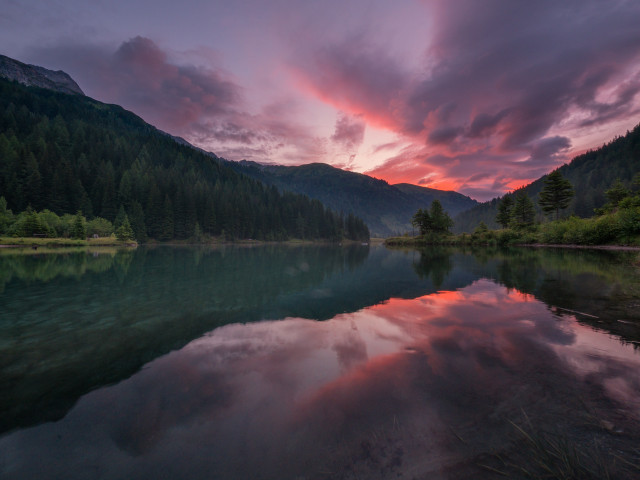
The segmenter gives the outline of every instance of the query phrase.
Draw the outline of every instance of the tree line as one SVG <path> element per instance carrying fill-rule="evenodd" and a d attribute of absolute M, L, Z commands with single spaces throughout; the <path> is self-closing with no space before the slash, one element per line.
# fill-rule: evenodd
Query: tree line
<path fill-rule="evenodd" d="M 572 184 L 574 191 L 574 196 L 565 210 L 566 214 L 587 218 L 592 217 L 594 213 L 608 202 L 607 192 L 618 180 L 628 189 L 632 189 L 633 178 L 640 173 L 640 124 L 631 130 L 598 148 L 577 156 L 570 162 L 558 168 L 560 174 Z M 481 220 L 493 229 L 500 226 L 495 220 L 501 198 L 495 198 L 454 216 L 455 224 L 453 230 L 459 233 L 472 232 Z M 523 190 L 532 199 L 538 198 L 545 185 L 543 177 L 509 195 L 514 198 Z M 535 203 L 536 218 L 540 218 L 544 213 Z"/>
<path fill-rule="evenodd" d="M 227 167 L 216 157 L 181 144 L 120 107 L 100 103 L 87 97 L 73 96 L 36 88 L 26 87 L 0 78 L 0 193 L 7 202 L 6 211 L 21 212 L 47 210 L 59 216 L 74 215 L 80 210 L 88 222 L 99 217 L 115 225 L 119 213 L 125 216 L 138 242 L 151 238 L 162 240 L 193 238 L 197 234 L 235 239 L 284 240 L 289 238 L 338 240 L 342 238 L 365 240 L 370 237 L 366 223 L 352 215 L 341 215 L 326 208 L 320 202 L 301 195 L 284 192 L 238 173 Z"/>
<path fill-rule="evenodd" d="M 568 208 L 575 194 L 572 184 L 561 175 L 559 168 L 543 178 L 544 185 L 539 195 L 538 204 L 543 212 L 548 216 L 560 221 L 560 212 Z M 526 227 L 534 224 L 536 214 L 534 204 L 525 191 L 521 190 L 514 195 L 505 195 L 499 202 L 496 220 L 503 228 L 516 227 Z M 632 189 L 627 188 L 620 179 L 616 180 L 610 189 L 603 192 L 607 202 L 601 207 L 594 210 L 595 216 L 612 213 L 619 208 L 634 208 L 640 206 L 640 195 L 632 193 L 634 189 L 640 193 L 640 172 L 632 179 Z"/>
<path fill-rule="evenodd" d="M 552 221 L 540 224 L 536 220 L 536 211 L 534 202 L 527 194 L 525 189 L 504 196 L 498 203 L 496 221 L 504 230 L 491 231 L 482 220 L 471 235 L 462 234 L 455 238 L 448 235 L 453 222 L 438 203 L 434 202 L 429 210 L 418 210 L 413 218 L 413 225 L 418 228 L 421 236 L 419 243 L 439 243 L 456 244 L 477 243 L 572 243 L 588 245 L 603 244 L 613 242 L 625 244 L 630 242 L 637 244 L 640 231 L 640 174 L 636 174 L 632 182 L 631 188 L 627 188 L 623 182 L 618 180 L 605 192 L 606 202 L 602 207 L 595 210 L 595 216 L 588 219 L 582 219 L 573 215 L 565 219 L 561 218 L 561 213 L 568 208 L 575 194 L 573 187 L 569 181 L 562 176 L 559 168 L 543 178 L 544 186 L 538 194 L 538 206 Z M 389 244 L 407 244 L 403 239 L 390 239 Z"/>

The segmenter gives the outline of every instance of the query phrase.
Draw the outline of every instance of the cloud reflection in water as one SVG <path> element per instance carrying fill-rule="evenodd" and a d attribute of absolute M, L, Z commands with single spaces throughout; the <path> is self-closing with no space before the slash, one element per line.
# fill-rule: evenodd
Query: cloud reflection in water
<path fill-rule="evenodd" d="M 250 324 L 228 324 L 155 361 L 129 379 L 84 396 L 64 420 L 21 431 L 1 439 L 0 446 L 6 453 L 0 467 L 11 478 L 46 475 L 79 478 L 98 473 L 106 478 L 347 478 L 358 475 L 368 478 L 410 478 L 418 474 L 440 479 L 474 472 L 473 457 L 508 447 L 513 429 L 509 421 L 520 419 L 523 411 L 539 425 L 566 434 L 586 420 L 581 412 L 590 411 L 617 425 L 623 408 L 630 424 L 637 425 L 640 357 L 615 339 L 577 323 L 572 315 L 560 315 L 533 297 L 483 279 L 459 290 L 439 292 L 414 299 L 395 299 L 323 322 L 294 318 Z"/>

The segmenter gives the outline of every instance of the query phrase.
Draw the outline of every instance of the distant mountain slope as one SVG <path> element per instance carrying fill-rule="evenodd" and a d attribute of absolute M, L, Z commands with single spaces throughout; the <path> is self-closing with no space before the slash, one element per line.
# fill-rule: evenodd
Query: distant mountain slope
<path fill-rule="evenodd" d="M 299 166 L 286 166 L 264 165 L 253 162 L 228 162 L 234 168 L 238 171 L 282 190 L 305 194 L 312 198 L 319 200 L 329 208 L 346 213 L 352 213 L 365 220 L 373 236 L 384 237 L 412 230 L 410 220 L 418 208 L 427 208 L 436 197 L 452 216 L 477 205 L 477 201 L 458 193 L 438 190 L 406 184 L 390 185 L 385 181 L 361 174 L 342 170 L 326 164 L 316 163 Z"/>
<path fill-rule="evenodd" d="M 218 158 L 177 141 L 121 107 L 102 103 L 85 96 L 59 93 L 58 88 L 24 86 L 16 81 L 0 78 L 0 195 L 5 197 L 9 208 L 17 213 L 31 207 L 37 210 L 48 209 L 58 214 L 73 214 L 80 209 L 88 217 L 99 216 L 113 222 L 121 211 L 127 214 L 137 239 L 188 239 L 203 233 L 233 239 L 281 240 L 291 238 L 338 240 L 345 237 L 357 240 L 367 240 L 370 234 L 362 221 L 352 217 L 344 218 L 326 209 L 320 202 L 301 195 L 280 192 L 230 168 Z"/>
<path fill-rule="evenodd" d="M 13 80 L 27 86 L 34 86 L 68 94 L 85 95 L 75 81 L 66 73 L 62 71 L 53 71 L 39 66 L 29 65 L 0 54 L 0 76 L 9 80 Z"/>
<path fill-rule="evenodd" d="M 564 211 L 565 215 L 574 214 L 581 217 L 588 217 L 594 215 L 594 208 L 598 208 L 606 203 L 605 191 L 609 189 L 618 178 L 629 188 L 634 175 L 640 172 L 640 123 L 632 131 L 628 131 L 625 136 L 618 137 L 599 148 L 576 157 L 569 163 L 559 168 L 560 173 L 574 186 L 575 195 L 568 209 Z M 465 212 L 458 214 L 454 219 L 454 232 L 471 232 L 482 221 L 491 228 L 499 228 L 495 220 L 500 197 L 488 202 L 484 202 Z M 538 196 L 544 185 L 545 175 L 515 192 L 523 191 L 534 200 L 537 209 Z M 542 215 L 538 209 L 540 220 Z"/>

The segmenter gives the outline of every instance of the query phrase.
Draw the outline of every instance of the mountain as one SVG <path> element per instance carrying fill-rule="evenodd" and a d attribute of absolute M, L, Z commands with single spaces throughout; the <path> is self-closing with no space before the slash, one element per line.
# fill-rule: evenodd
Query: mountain
<path fill-rule="evenodd" d="M 27 86 L 34 86 L 68 94 L 85 95 L 75 81 L 66 73 L 62 71 L 53 71 L 39 66 L 29 65 L 0 54 L 0 76 L 9 80 L 13 80 Z"/>
<path fill-rule="evenodd" d="M 227 163 L 237 171 L 275 187 L 282 191 L 301 193 L 318 200 L 333 210 L 351 213 L 363 219 L 374 236 L 383 237 L 411 231 L 411 219 L 418 209 L 428 207 L 434 199 L 438 199 L 449 214 L 453 216 L 478 204 L 475 200 L 456 192 L 438 190 L 406 184 L 391 185 L 384 181 L 362 174 L 342 170 L 326 164 L 318 163 L 296 166 L 265 165 L 247 161 Z"/>
<path fill-rule="evenodd" d="M 121 107 L 102 103 L 76 92 L 72 95 L 60 92 L 68 82 L 55 82 L 67 78 L 66 74 L 24 65 L 5 57 L 3 71 L 11 71 L 15 79 L 0 78 L 0 195 L 6 199 L 8 208 L 17 213 L 31 207 L 37 210 L 48 209 L 59 215 L 74 214 L 80 209 L 88 219 L 98 215 L 112 222 L 127 215 L 137 239 L 143 241 L 148 237 L 164 240 L 190 238 L 201 233 L 232 239 L 282 240 L 292 238 L 335 240 L 344 237 L 360 241 L 370 237 L 366 225 L 354 216 L 343 217 L 327 209 L 317 200 L 293 193 L 282 193 L 232 169 L 215 156 L 180 143 L 174 138 L 146 123 L 139 117 Z"/>
<path fill-rule="evenodd" d="M 605 193 L 619 178 L 627 188 L 631 187 L 633 177 L 640 172 L 640 123 L 632 130 L 595 150 L 591 150 L 574 158 L 570 163 L 559 167 L 560 174 L 572 184 L 575 194 L 570 205 L 562 214 L 567 215 L 574 214 L 580 217 L 592 217 L 596 208 L 602 207 L 607 201 Z M 458 214 L 454 219 L 454 231 L 458 233 L 472 231 L 482 221 L 491 228 L 500 228 L 495 220 L 500 197 L 490 201 L 482 203 L 467 211 Z M 517 190 L 513 194 L 523 191 L 536 203 L 539 221 L 543 218 L 537 203 L 539 194 L 543 187 L 546 175 Z"/>

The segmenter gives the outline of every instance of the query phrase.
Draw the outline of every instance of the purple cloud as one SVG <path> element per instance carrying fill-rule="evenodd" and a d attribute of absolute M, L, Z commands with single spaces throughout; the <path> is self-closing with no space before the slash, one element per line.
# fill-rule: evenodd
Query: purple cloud
<path fill-rule="evenodd" d="M 486 188 L 484 196 L 500 194 L 494 187 L 513 188 L 515 179 L 530 180 L 567 160 L 573 134 L 580 137 L 583 128 L 632 119 L 639 110 L 640 75 L 637 68 L 640 55 L 640 4 L 628 1 L 616 1 L 606 6 L 595 0 L 562 2 L 508 2 L 501 0 L 482 2 L 463 0 L 454 5 L 444 0 L 431 0 L 423 4 L 429 12 L 433 29 L 421 65 L 412 70 L 399 63 L 373 39 L 339 42 L 309 55 L 310 61 L 298 65 L 304 77 L 318 92 L 319 98 L 347 111 L 362 112 L 366 121 L 387 127 L 422 147 L 421 155 L 411 148 L 410 158 L 435 158 L 442 154 L 450 160 L 438 166 L 426 161 L 421 169 L 407 157 L 396 156 L 371 172 L 400 181 L 417 182 L 426 178 L 438 178 L 459 186 L 465 185 L 468 193 Z M 477 183 L 486 180 L 485 175 L 498 171 L 508 172 L 508 177 L 498 185 Z M 466 161 L 474 156 L 478 161 Z"/>
<path fill-rule="evenodd" d="M 207 117 L 232 113 L 242 105 L 242 89 L 220 71 L 202 67 L 176 65 L 169 60 L 167 53 L 158 47 L 152 40 L 138 36 L 122 44 L 114 53 L 101 46 L 61 46 L 40 51 L 41 55 L 46 55 L 50 62 L 52 57 L 84 85 L 89 95 L 107 102 L 119 104 L 134 111 L 151 123 L 163 129 L 181 134 L 186 133 L 191 125 Z"/>
<path fill-rule="evenodd" d="M 325 151 L 321 141 L 309 132 L 295 117 L 296 105 L 290 101 L 283 100 L 266 105 L 257 113 L 247 113 L 249 108 L 243 94 L 243 88 L 222 69 L 177 63 L 170 54 L 150 39 L 139 36 L 123 43 L 115 50 L 102 46 L 89 46 L 61 45 L 36 51 L 35 56 L 44 58 L 61 66 L 86 87 L 87 94 L 100 100 L 121 105 L 137 113 L 150 123 L 173 134 L 179 135 L 199 146 L 226 158 L 236 160 L 247 159 L 268 162 L 274 153 L 281 152 L 280 161 L 301 163 L 321 160 Z M 358 142 L 358 129 L 364 130 L 364 124 L 354 117 L 339 125 L 340 131 L 336 131 L 336 141 L 345 141 L 350 134 L 354 142 Z M 172 55 L 192 61 L 193 51 L 182 55 Z M 206 57 L 213 57 L 210 51 Z"/>
<path fill-rule="evenodd" d="M 349 116 L 343 113 L 340 113 L 336 122 L 334 134 L 330 137 L 334 143 L 338 144 L 350 152 L 358 148 L 363 143 L 366 124 L 362 119 L 362 115 Z"/>

